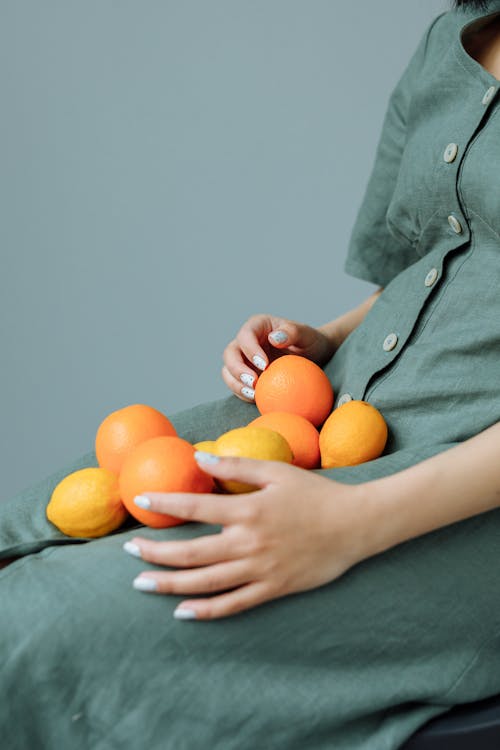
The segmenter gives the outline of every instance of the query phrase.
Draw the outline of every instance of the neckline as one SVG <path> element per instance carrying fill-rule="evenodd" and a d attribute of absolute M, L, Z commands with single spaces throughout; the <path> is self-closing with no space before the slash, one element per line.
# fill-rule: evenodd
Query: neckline
<path fill-rule="evenodd" d="M 500 88 L 500 80 L 487 70 L 474 58 L 466 51 L 463 41 L 467 31 L 479 21 L 487 22 L 487 20 L 500 15 L 500 9 L 495 11 L 486 13 L 479 11 L 473 12 L 465 24 L 461 26 L 457 36 L 455 50 L 462 65 L 475 77 L 487 86 L 493 86 Z M 500 2 L 494 2 L 493 5 L 498 8 Z"/>

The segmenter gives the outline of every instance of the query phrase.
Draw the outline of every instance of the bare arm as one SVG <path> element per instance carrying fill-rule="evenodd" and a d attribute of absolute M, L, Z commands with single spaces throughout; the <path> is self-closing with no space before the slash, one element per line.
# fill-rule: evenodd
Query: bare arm
<path fill-rule="evenodd" d="M 495 508 L 500 507 L 500 421 L 477 435 L 452 448 L 391 476 L 368 482 L 358 486 L 364 499 L 362 505 L 367 509 L 367 551 L 372 555 L 415 537 Z"/>
<path fill-rule="evenodd" d="M 320 331 L 327 336 L 332 343 L 335 351 L 340 346 L 347 337 L 363 320 L 380 294 L 384 290 L 381 288 L 371 295 L 358 306 L 347 312 L 338 318 L 324 325 L 319 327 Z"/>

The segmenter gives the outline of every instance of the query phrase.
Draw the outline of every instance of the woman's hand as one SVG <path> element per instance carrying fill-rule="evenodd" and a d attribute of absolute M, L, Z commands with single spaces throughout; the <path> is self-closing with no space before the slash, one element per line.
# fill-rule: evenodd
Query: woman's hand
<path fill-rule="evenodd" d="M 322 365 L 330 359 L 336 348 L 331 339 L 323 331 L 310 326 L 274 316 L 260 314 L 251 317 L 241 328 L 234 339 L 227 346 L 223 355 L 224 365 L 222 369 L 222 376 L 225 383 L 234 394 L 243 400 L 254 401 L 254 390 L 259 372 L 263 371 L 271 361 L 284 354 L 298 354 Z"/>
<path fill-rule="evenodd" d="M 207 454 L 197 454 L 200 466 L 214 477 L 248 482 L 261 488 L 252 493 L 237 495 L 163 493 L 145 493 L 153 511 L 167 513 L 186 520 L 222 525 L 222 532 L 188 540 L 154 541 L 138 536 L 124 546 L 127 551 L 151 563 L 179 568 L 174 571 L 146 571 L 134 580 L 134 588 L 161 594 L 191 595 L 202 594 L 202 598 L 184 600 L 174 614 L 180 619 L 213 619 L 235 614 L 269 600 L 320 586 L 334 580 L 366 556 L 364 548 L 367 531 L 362 496 L 357 485 L 346 485 L 284 463 L 237 458 L 217 458 Z"/>

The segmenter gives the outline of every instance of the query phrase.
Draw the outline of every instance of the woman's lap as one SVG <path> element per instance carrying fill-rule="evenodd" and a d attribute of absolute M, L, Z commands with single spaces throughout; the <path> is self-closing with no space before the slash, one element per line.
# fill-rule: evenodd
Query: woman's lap
<path fill-rule="evenodd" d="M 181 597 L 139 593 L 130 586 L 134 577 L 149 565 L 124 553 L 122 543 L 138 532 L 129 529 L 95 541 L 56 546 L 46 540 L 42 552 L 24 557 L 0 572 L 0 662 L 2 666 L 0 724 L 12 750 L 28 747 L 119 748 L 268 748 L 394 748 L 426 719 L 456 702 L 471 700 L 500 690 L 500 585 L 497 566 L 500 543 L 500 511 L 495 511 L 424 536 L 359 564 L 337 581 L 317 589 L 271 602 L 232 618 L 210 622 L 179 622 L 171 616 Z M 203 524 L 187 524 L 164 530 L 144 529 L 144 535 L 153 538 L 180 538 L 218 531 Z M 374 475 L 369 471 L 343 470 L 342 481 L 361 481 Z M 195 413 L 176 419 L 179 432 L 186 435 Z M 227 407 L 220 405 L 207 410 L 219 419 Z M 384 471 L 393 467 L 388 456 Z"/>
<path fill-rule="evenodd" d="M 74 545 L 87 540 L 70 539 L 58 530 L 47 520 L 45 509 L 54 488 L 68 474 L 79 469 L 97 465 L 94 451 L 90 451 L 36 484 L 21 492 L 11 500 L 0 502 L 0 560 L 35 553 L 48 546 L 69 544 Z M 226 430 L 247 424 L 259 414 L 256 407 L 235 397 L 230 397 L 185 410 L 170 417 L 179 435 L 192 443 L 216 437 Z M 358 483 L 390 474 L 449 447 L 444 445 L 426 445 L 382 457 L 377 460 L 355 467 L 322 471 L 324 475 L 348 483 Z M 121 528 L 130 528 L 136 524 L 132 519 Z"/>

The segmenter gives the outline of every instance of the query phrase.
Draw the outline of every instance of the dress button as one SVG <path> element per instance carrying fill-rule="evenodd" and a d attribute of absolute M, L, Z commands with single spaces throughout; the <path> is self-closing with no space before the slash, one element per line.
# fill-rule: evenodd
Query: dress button
<path fill-rule="evenodd" d="M 431 268 L 433 269 L 430 269 L 425 278 L 424 282 L 426 287 L 431 287 L 435 282 L 438 277 L 438 270 L 435 268 Z"/>
<path fill-rule="evenodd" d="M 483 105 L 486 105 L 490 103 L 496 93 L 497 90 L 495 86 L 491 86 L 486 92 L 483 97 L 482 102 Z"/>
<path fill-rule="evenodd" d="M 452 215 L 448 215 L 448 223 L 455 233 L 459 234 L 463 231 L 462 227 L 460 223 L 456 217 Z"/>
<path fill-rule="evenodd" d="M 454 161 L 457 155 L 458 151 L 458 145 L 454 143 L 449 143 L 444 152 L 443 158 L 446 163 L 450 163 Z"/>
<path fill-rule="evenodd" d="M 337 405 L 339 407 L 353 400 L 353 397 L 348 393 L 344 393 L 339 397 Z"/>
<path fill-rule="evenodd" d="M 398 342 L 398 336 L 394 333 L 390 333 L 385 339 L 383 343 L 383 348 L 385 351 L 389 351 L 393 350 L 396 346 Z"/>

